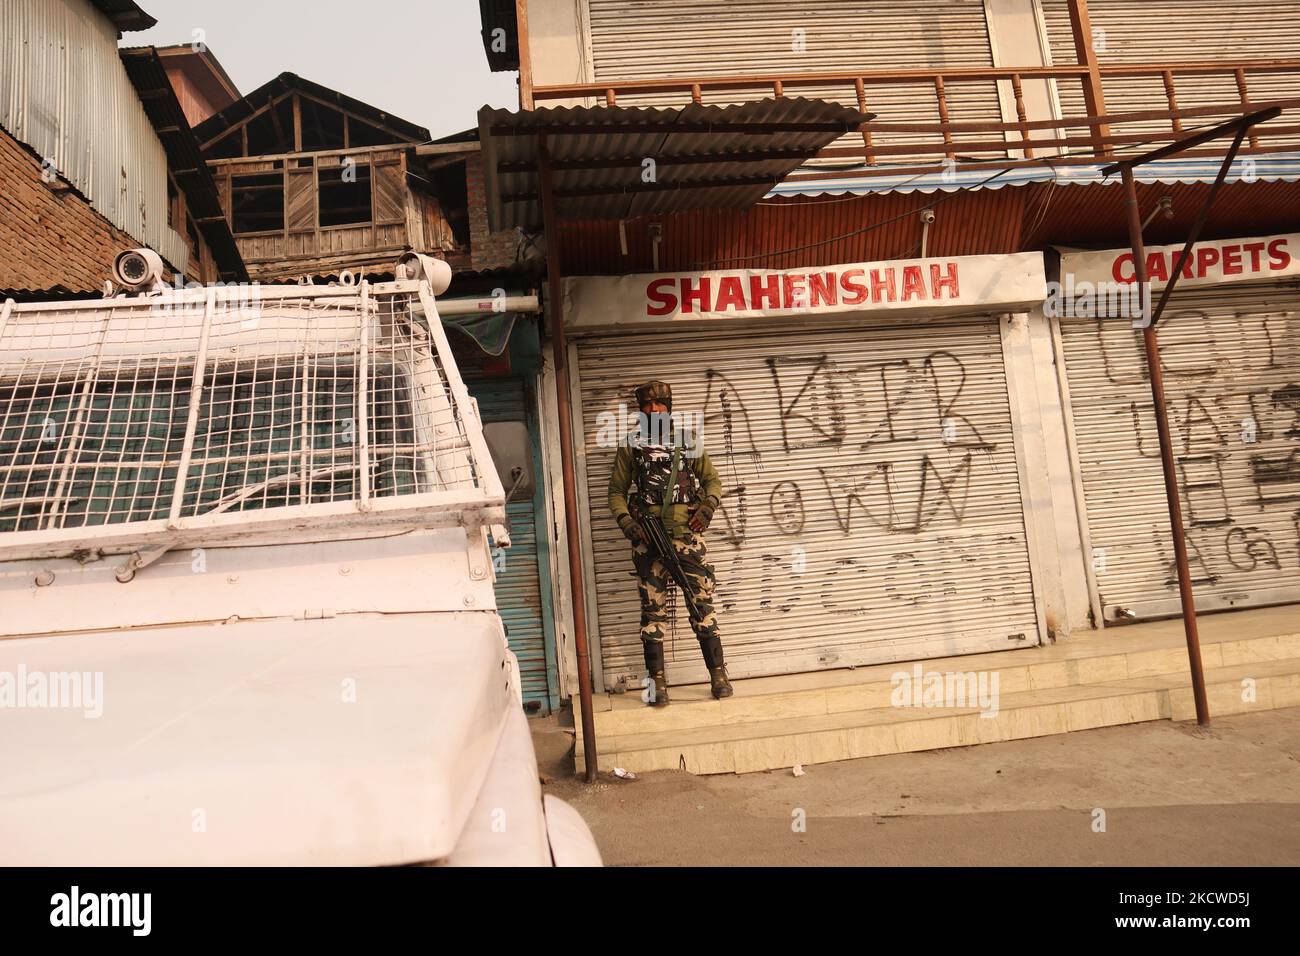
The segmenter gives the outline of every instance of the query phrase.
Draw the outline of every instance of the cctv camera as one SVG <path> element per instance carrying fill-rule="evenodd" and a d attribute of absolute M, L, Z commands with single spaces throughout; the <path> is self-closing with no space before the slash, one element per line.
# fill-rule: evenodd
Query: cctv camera
<path fill-rule="evenodd" d="M 933 224 L 935 221 L 935 212 L 931 209 L 926 209 L 921 211 L 920 216 L 921 222 L 925 224 Z"/>
<path fill-rule="evenodd" d="M 446 291 L 450 284 L 452 276 L 452 270 L 446 261 L 427 255 L 409 251 L 399 258 L 394 268 L 394 275 L 397 280 L 422 280 L 428 282 L 431 294 L 439 295 Z"/>
<path fill-rule="evenodd" d="M 123 251 L 116 256 L 113 265 L 113 277 L 120 285 L 135 290 L 163 281 L 164 264 L 160 256 L 149 248 L 136 248 Z"/>

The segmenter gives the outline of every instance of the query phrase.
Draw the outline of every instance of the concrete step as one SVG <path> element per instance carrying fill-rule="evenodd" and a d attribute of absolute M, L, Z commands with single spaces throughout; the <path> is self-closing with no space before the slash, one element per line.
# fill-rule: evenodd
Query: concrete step
<path fill-rule="evenodd" d="M 927 750 L 1049 735 L 1077 730 L 1162 719 L 1187 720 L 1196 716 L 1187 673 L 1172 672 L 1133 678 L 1001 693 L 997 713 L 985 717 L 977 708 L 889 706 L 713 724 L 598 737 L 598 768 L 609 771 L 616 766 L 637 772 L 678 768 L 699 774 L 760 771 L 886 754 Z M 1300 705 L 1300 656 L 1206 669 L 1207 691 L 1211 714 L 1217 716 Z M 577 749 L 578 770 L 584 769 L 581 744 Z"/>
<path fill-rule="evenodd" d="M 685 769 L 697 773 L 740 772 L 1067 732 L 1071 730 L 1158 719 L 1194 718 L 1186 651 L 1180 619 L 1088 632 L 1053 645 L 950 658 L 735 681 L 735 697 L 715 702 L 704 684 L 671 687 L 672 704 L 665 708 L 649 708 L 636 693 L 596 695 L 595 725 L 600 769 Z M 1208 615 L 1201 619 L 1202 648 L 1212 715 L 1300 705 L 1300 605 Z M 978 707 L 931 706 L 921 695 L 894 705 L 899 675 L 974 674 L 990 692 L 997 677 L 996 715 L 982 716 Z M 1245 680 L 1253 681 L 1254 700 L 1243 694 Z M 576 759 L 582 770 L 583 754 L 580 736 Z"/>
<path fill-rule="evenodd" d="M 671 705 L 663 708 L 649 708 L 636 693 L 604 696 L 594 715 L 597 738 L 660 731 L 672 731 L 776 719 L 790 719 L 890 707 L 897 685 L 894 674 L 914 674 L 917 667 L 924 673 L 975 672 L 996 673 L 1000 695 L 1130 680 L 1164 674 L 1188 674 L 1186 644 L 1170 642 L 1163 634 L 1145 639 L 1125 637 L 1122 631 L 1104 641 L 1091 639 L 1064 646 L 1015 650 L 932 660 L 735 682 L 736 695 L 723 701 L 713 701 L 707 684 L 670 687 Z M 1288 634 L 1232 637 L 1202 642 L 1202 660 L 1206 669 L 1300 657 L 1300 630 Z"/>

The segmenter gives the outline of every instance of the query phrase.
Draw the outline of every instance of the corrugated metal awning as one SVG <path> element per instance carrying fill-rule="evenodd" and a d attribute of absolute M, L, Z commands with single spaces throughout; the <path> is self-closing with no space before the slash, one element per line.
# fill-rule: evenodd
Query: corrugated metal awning
<path fill-rule="evenodd" d="M 517 226 L 534 230 L 542 225 L 538 166 L 538 137 L 545 133 L 551 158 L 558 219 L 622 219 L 694 208 L 744 208 L 756 202 L 793 170 L 839 136 L 857 129 L 872 116 L 829 101 L 782 97 L 722 107 L 691 104 L 681 108 L 593 107 L 557 107 L 515 112 L 484 107 L 478 115 L 484 162 L 490 225 L 495 230 Z"/>
<path fill-rule="evenodd" d="M 835 178 L 791 178 L 776 185 L 767 196 L 820 195 L 860 195 L 919 192 L 925 193 L 950 192 L 975 188 L 996 189 L 1006 186 L 1055 181 L 1056 185 L 1108 183 L 1119 183 L 1118 175 L 1102 176 L 1103 162 L 1092 165 L 1052 165 L 1048 159 L 1041 166 L 1001 169 L 991 164 L 988 168 L 964 168 L 947 172 L 852 175 Z M 1140 183 L 1189 184 L 1213 183 L 1223 160 L 1217 157 L 1186 157 L 1153 161 L 1134 168 L 1135 179 Z M 1251 163 L 1251 174 L 1260 181 L 1300 181 L 1300 152 L 1239 157 L 1235 163 L 1239 176 L 1245 172 L 1247 162 Z"/>

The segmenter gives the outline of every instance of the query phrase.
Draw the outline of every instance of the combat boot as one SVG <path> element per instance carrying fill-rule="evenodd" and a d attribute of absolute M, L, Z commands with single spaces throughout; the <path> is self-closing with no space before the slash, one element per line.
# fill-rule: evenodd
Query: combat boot
<path fill-rule="evenodd" d="M 652 706 L 662 707 L 668 705 L 669 701 L 668 688 L 666 681 L 663 644 L 654 642 L 643 642 L 644 657 L 649 677 L 653 684 L 653 688 L 648 703 Z"/>
<path fill-rule="evenodd" d="M 711 690 L 712 696 L 716 699 L 722 699 L 732 696 L 734 692 L 728 677 L 724 660 L 722 645 L 719 637 L 715 636 L 700 641 L 701 648 L 710 677 Z"/>

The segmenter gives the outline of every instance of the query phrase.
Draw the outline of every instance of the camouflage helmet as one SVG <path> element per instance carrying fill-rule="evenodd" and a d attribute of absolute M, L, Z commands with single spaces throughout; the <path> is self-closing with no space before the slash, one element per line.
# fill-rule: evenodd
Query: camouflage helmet
<path fill-rule="evenodd" d="M 644 407 L 647 403 L 655 401 L 663 404 L 667 410 L 671 412 L 672 402 L 671 386 L 661 381 L 649 381 L 636 388 L 635 395 L 638 409 Z"/>

